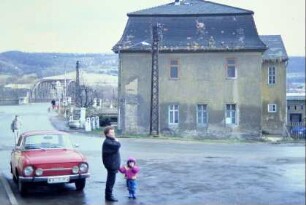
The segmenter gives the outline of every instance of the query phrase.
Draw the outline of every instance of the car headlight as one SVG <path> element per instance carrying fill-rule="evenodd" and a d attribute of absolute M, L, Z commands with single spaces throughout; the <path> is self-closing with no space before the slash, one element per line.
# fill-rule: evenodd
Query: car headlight
<path fill-rule="evenodd" d="M 83 173 L 88 171 L 88 164 L 86 163 L 80 163 L 79 167 L 81 172 L 83 172 Z"/>
<path fill-rule="evenodd" d="M 25 176 L 29 176 L 32 175 L 34 170 L 32 166 L 27 166 L 23 169 L 25 170 L 23 171 Z"/>
<path fill-rule="evenodd" d="M 41 176 L 43 173 L 43 169 L 39 168 L 35 170 L 35 174 L 38 176 Z"/>
<path fill-rule="evenodd" d="M 78 166 L 74 166 L 72 169 L 72 173 L 77 174 L 79 171 L 79 167 Z"/>

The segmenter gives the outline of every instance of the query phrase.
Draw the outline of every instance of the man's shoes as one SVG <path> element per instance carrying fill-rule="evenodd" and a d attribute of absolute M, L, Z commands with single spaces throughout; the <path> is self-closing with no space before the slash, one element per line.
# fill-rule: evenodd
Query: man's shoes
<path fill-rule="evenodd" d="M 118 202 L 118 198 L 117 200 L 116 198 L 112 196 L 110 197 L 105 197 L 105 200 L 111 202 Z"/>

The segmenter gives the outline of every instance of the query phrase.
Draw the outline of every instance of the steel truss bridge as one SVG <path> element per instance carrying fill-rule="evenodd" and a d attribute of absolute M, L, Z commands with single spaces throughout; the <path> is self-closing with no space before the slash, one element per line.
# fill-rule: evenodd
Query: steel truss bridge
<path fill-rule="evenodd" d="M 75 95 L 75 86 L 76 84 L 74 80 L 68 79 L 43 79 L 36 83 L 31 90 L 30 95 L 30 101 L 33 102 L 49 102 L 54 99 L 55 100 L 62 99 L 66 96 L 72 98 L 72 101 L 74 101 Z"/>

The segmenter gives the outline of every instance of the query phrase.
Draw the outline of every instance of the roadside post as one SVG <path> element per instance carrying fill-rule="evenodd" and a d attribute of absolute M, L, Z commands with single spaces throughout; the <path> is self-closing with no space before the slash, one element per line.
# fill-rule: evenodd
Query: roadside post
<path fill-rule="evenodd" d="M 90 119 L 91 125 L 92 130 L 95 130 L 96 128 L 95 117 L 91 117 Z"/>
<path fill-rule="evenodd" d="M 85 126 L 85 130 L 86 132 L 90 132 L 91 130 L 91 121 L 89 117 L 87 119 L 86 117 Z"/>

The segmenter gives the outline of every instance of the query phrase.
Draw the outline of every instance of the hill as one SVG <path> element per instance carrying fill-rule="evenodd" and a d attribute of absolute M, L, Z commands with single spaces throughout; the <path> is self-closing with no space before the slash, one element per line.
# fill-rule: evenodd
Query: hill
<path fill-rule="evenodd" d="M 295 56 L 291 56 L 293 57 L 289 57 L 289 60 L 287 70 L 288 73 L 304 73 L 305 75 L 305 57 Z"/>
<path fill-rule="evenodd" d="M 61 53 L 29 53 L 17 51 L 11 51 L 7 52 L 0 53 L 0 74 L 17 75 L 36 74 L 38 78 L 62 74 L 66 71 L 69 72 L 75 70 L 76 61 L 80 61 L 80 69 L 91 72 L 101 72 L 103 73 L 107 70 L 117 70 L 117 55 L 113 54 L 83 54 Z"/>
<path fill-rule="evenodd" d="M 294 57 L 290 57 L 289 60 L 287 68 L 287 74 L 288 86 L 289 86 L 293 84 L 303 84 L 305 88 L 305 57 L 301 57 L 293 56 Z"/>
<path fill-rule="evenodd" d="M 118 77 L 116 76 L 111 76 L 106 74 L 100 73 L 99 74 L 95 73 L 90 73 L 85 71 L 81 71 L 83 72 L 80 72 L 80 80 L 81 84 L 86 84 L 86 85 L 95 87 L 100 86 L 111 86 L 116 87 L 118 84 Z M 70 72 L 65 74 L 54 76 L 46 77 L 43 79 L 75 79 L 76 75 L 76 72 L 74 71 Z"/>

